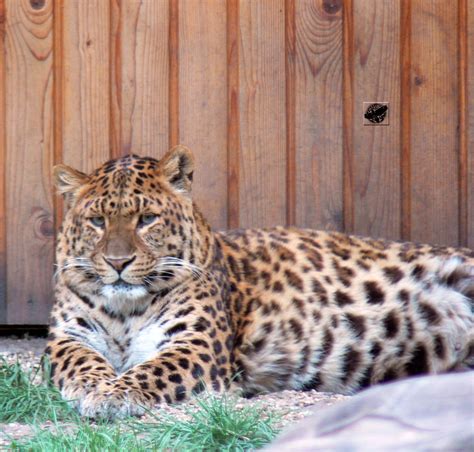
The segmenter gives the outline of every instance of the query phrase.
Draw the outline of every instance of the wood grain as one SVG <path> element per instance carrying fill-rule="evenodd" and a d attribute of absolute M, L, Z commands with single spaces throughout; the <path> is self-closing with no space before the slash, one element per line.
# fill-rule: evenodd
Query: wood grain
<path fill-rule="evenodd" d="M 5 323 L 7 314 L 7 288 L 6 284 L 7 260 L 7 253 L 6 248 L 7 244 L 6 229 L 6 223 L 7 219 L 6 210 L 6 129 L 5 102 L 5 74 L 6 70 L 5 63 L 5 0 L 0 0 L 0 324 Z"/>
<path fill-rule="evenodd" d="M 61 145 L 63 162 L 88 173 L 110 158 L 110 124 L 109 119 L 110 103 L 109 65 L 110 3 L 99 0 L 83 0 L 79 2 L 63 2 L 62 55 L 54 55 L 62 60 L 61 68 L 62 72 L 62 114 L 60 120 L 56 121 L 55 129 L 61 127 L 62 131 Z"/>
<path fill-rule="evenodd" d="M 401 210 L 400 177 L 400 61 L 400 2 L 378 2 L 372 3 L 365 0 L 354 0 L 354 32 L 355 36 L 354 75 L 354 118 L 353 122 L 354 164 L 354 232 L 361 235 L 396 239 L 400 237 Z M 364 102 L 389 102 L 389 126 L 363 126 Z"/>
<path fill-rule="evenodd" d="M 115 132 L 114 147 L 116 155 L 133 153 L 158 157 L 168 150 L 169 144 L 168 117 L 169 70 L 168 41 L 168 0 L 145 1 L 127 0 L 119 3 L 113 2 L 112 13 L 112 28 L 115 35 L 113 39 L 112 56 L 114 74 L 112 86 L 113 111 L 112 120 L 114 124 L 112 128 Z"/>
<path fill-rule="evenodd" d="M 196 163 L 193 191 L 195 199 L 214 228 L 225 228 L 227 224 L 227 74 L 226 57 L 227 53 L 226 42 L 226 0 L 181 0 L 179 6 L 179 41 L 180 45 L 179 62 L 180 141 L 194 151 Z"/>
<path fill-rule="evenodd" d="M 7 0 L 5 30 L 7 35 L 5 62 L 7 68 L 6 79 L 6 139 L 8 168 L 6 176 L 7 196 L 7 280 L 8 288 L 7 307 L 7 321 L 11 324 L 27 324 L 46 323 L 51 302 L 51 289 L 54 231 L 52 198 L 50 180 L 53 157 L 53 57 L 52 53 L 53 45 L 53 4 L 52 0 L 38 2 Z"/>
<path fill-rule="evenodd" d="M 227 210 L 227 228 L 238 228 L 240 224 L 240 200 L 239 196 L 240 164 L 240 158 L 241 146 L 240 142 L 239 99 L 239 44 L 240 40 L 239 27 L 239 0 L 227 0 L 227 100 Z"/>
<path fill-rule="evenodd" d="M 324 1 L 305 1 L 296 1 L 296 72 L 295 76 L 296 104 L 296 225 L 304 227 L 343 230 L 343 181 L 342 177 L 343 157 L 343 138 L 342 134 L 343 112 L 342 79 L 343 58 L 342 2 L 334 2 L 330 5 Z"/>
<path fill-rule="evenodd" d="M 468 62 L 467 57 L 467 0 L 458 0 L 458 24 L 457 28 L 458 56 L 458 85 L 459 123 L 458 127 L 459 143 L 459 159 L 458 163 L 459 191 L 459 245 L 467 246 L 468 224 L 468 164 L 467 129 L 468 125 L 467 96 L 467 66 Z"/>
<path fill-rule="evenodd" d="M 412 227 L 411 236 L 412 240 L 457 245 L 459 241 L 458 143 L 457 135 L 458 117 L 457 40 L 457 4 L 440 0 L 428 2 L 422 0 L 413 0 L 411 4 L 412 10 L 412 65 L 411 128 L 412 132 L 411 145 Z"/>
<path fill-rule="evenodd" d="M 240 223 L 244 227 L 286 224 L 286 166 L 285 55 L 283 51 L 285 44 L 284 0 L 263 0 L 256 2 L 248 0 L 240 0 L 240 22 L 241 46 L 239 50 L 241 158 L 240 173 Z"/>
<path fill-rule="evenodd" d="M 169 34 L 168 38 L 169 58 L 169 115 L 168 119 L 169 135 L 169 146 L 171 147 L 180 144 L 179 135 L 179 0 L 169 0 Z"/>
<path fill-rule="evenodd" d="M 407 241 L 411 239 L 411 219 L 412 215 L 411 204 L 411 127 L 411 50 L 411 0 L 401 0 L 400 7 L 400 111 L 400 151 L 401 163 L 400 168 L 401 192 L 401 239 Z"/>
<path fill-rule="evenodd" d="M 347 0 L 344 2 L 343 15 L 343 122 L 343 161 L 342 165 L 343 179 L 343 219 L 344 231 L 348 233 L 353 233 L 354 229 L 354 142 L 353 134 L 354 106 L 354 34 L 354 9 L 353 0 Z"/>
<path fill-rule="evenodd" d="M 54 0 L 53 7 L 53 99 L 53 164 L 55 165 L 63 161 L 64 115 L 64 95 L 64 69 L 63 65 L 64 59 L 64 53 L 63 49 L 64 39 L 63 27 L 64 23 L 64 2 L 61 0 Z M 62 197 L 57 194 L 53 195 L 53 205 L 54 227 L 55 233 L 58 231 L 62 223 L 64 214 L 64 206 Z"/>
<path fill-rule="evenodd" d="M 285 70 L 286 82 L 285 86 L 286 106 L 286 225 L 295 225 L 296 221 L 296 200 L 297 196 L 296 189 L 296 10 L 295 0 L 285 0 Z"/>
<path fill-rule="evenodd" d="M 466 41 L 467 46 L 466 50 L 467 60 L 467 77 L 466 81 L 467 87 L 466 94 L 467 112 L 467 116 L 466 120 L 468 129 L 466 134 L 467 148 L 467 185 L 467 197 L 466 201 L 467 207 L 467 246 L 474 250 L 474 3 L 470 0 L 467 4 L 467 27 L 466 32 L 467 36 Z"/>

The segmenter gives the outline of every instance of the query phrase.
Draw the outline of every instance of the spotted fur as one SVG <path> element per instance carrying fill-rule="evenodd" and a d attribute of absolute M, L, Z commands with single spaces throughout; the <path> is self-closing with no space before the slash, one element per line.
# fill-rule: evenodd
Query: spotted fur
<path fill-rule="evenodd" d="M 421 373 L 438 373 L 473 365 L 474 254 L 470 250 L 391 242 L 345 235 L 341 233 L 282 228 L 213 232 L 190 196 L 194 160 L 187 148 L 177 147 L 159 161 L 132 155 L 108 162 L 88 176 L 63 165 L 55 168 L 56 184 L 69 206 L 57 246 L 57 279 L 47 354 L 51 359 L 53 380 L 65 398 L 74 401 L 82 415 L 114 417 L 140 413 L 144 407 L 163 402 L 179 402 L 207 387 L 220 391 L 233 386 L 248 394 L 286 389 L 333 391 L 349 394 L 372 384 Z"/>

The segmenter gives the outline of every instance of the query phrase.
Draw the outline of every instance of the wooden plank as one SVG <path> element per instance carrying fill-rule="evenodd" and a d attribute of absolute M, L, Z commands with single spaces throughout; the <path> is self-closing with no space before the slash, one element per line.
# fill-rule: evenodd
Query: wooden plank
<path fill-rule="evenodd" d="M 110 157 L 110 144 L 109 140 L 110 130 L 109 113 L 110 109 L 109 98 L 110 93 L 109 62 L 110 4 L 101 0 L 82 0 L 62 3 L 62 59 L 61 70 L 62 74 L 61 93 L 62 101 L 61 116 L 55 125 L 55 129 L 62 128 L 61 147 L 64 162 L 82 171 L 90 172 Z"/>
<path fill-rule="evenodd" d="M 459 125 L 458 129 L 459 139 L 459 234 L 459 244 L 463 246 L 467 246 L 468 234 L 468 151 L 467 143 L 468 135 L 468 117 L 467 102 L 468 98 L 467 87 L 467 66 L 468 62 L 467 35 L 467 0 L 458 0 L 458 37 L 458 91 L 459 113 Z"/>
<path fill-rule="evenodd" d="M 256 2 L 249 0 L 240 0 L 240 22 L 241 46 L 239 50 L 240 92 L 241 165 L 240 170 L 240 221 L 242 227 L 267 226 L 286 223 L 286 158 L 285 71 L 285 24 L 283 0 L 263 0 Z"/>
<path fill-rule="evenodd" d="M 240 156 L 241 146 L 240 142 L 239 99 L 239 44 L 240 40 L 239 29 L 239 0 L 227 0 L 227 62 L 228 66 L 227 73 L 227 105 L 228 109 L 227 116 L 228 125 L 227 132 L 227 208 L 228 215 L 227 222 L 227 228 L 237 228 L 240 223 L 240 195 L 239 191 L 240 167 Z"/>
<path fill-rule="evenodd" d="M 174 146 L 180 143 L 179 138 L 179 0 L 169 0 L 169 85 L 169 147 Z"/>
<path fill-rule="evenodd" d="M 117 156 L 133 153 L 158 157 L 165 153 L 169 146 L 168 114 L 169 106 L 168 96 L 169 90 L 169 49 L 168 44 L 169 0 L 146 1 L 136 0 L 128 0 L 124 1 L 112 0 L 112 88 L 112 125 L 112 142 L 113 154 Z"/>
<path fill-rule="evenodd" d="M 354 34 L 355 38 L 354 73 L 354 142 L 354 233 L 362 235 L 395 239 L 400 239 L 401 210 L 400 175 L 400 61 L 400 2 L 368 2 L 364 0 L 354 0 Z M 389 126 L 375 126 L 363 125 L 364 113 L 364 102 L 389 102 Z"/>
<path fill-rule="evenodd" d="M 401 238 L 406 241 L 410 239 L 411 235 L 411 128 L 411 28 L 411 0 L 401 0 L 400 7 L 400 75 L 401 81 L 400 92 L 400 116 L 401 164 L 400 168 L 401 174 Z"/>
<path fill-rule="evenodd" d="M 342 168 L 343 172 L 343 219 L 344 231 L 347 233 L 352 233 L 354 229 L 354 154 L 353 129 L 354 109 L 354 100 L 353 96 L 354 86 L 354 19 L 353 15 L 354 11 L 353 0 L 346 0 L 344 4 L 343 13 L 343 164 Z"/>
<path fill-rule="evenodd" d="M 470 0 L 467 4 L 467 35 L 466 39 L 467 49 L 467 88 L 466 92 L 467 100 L 467 128 L 467 196 L 467 246 L 474 250 L 474 3 Z"/>
<path fill-rule="evenodd" d="M 7 307 L 7 301 L 6 296 L 7 292 L 6 281 L 6 258 L 7 254 L 6 249 L 7 244 L 6 229 L 6 128 L 5 105 L 5 73 L 6 69 L 5 64 L 5 0 L 0 0 L 0 324 L 6 323 Z"/>
<path fill-rule="evenodd" d="M 63 149 L 64 145 L 63 141 L 64 118 L 63 98 L 64 88 L 64 53 L 63 49 L 64 39 L 63 27 L 64 19 L 64 2 L 61 0 L 54 0 L 53 7 L 53 83 L 53 161 L 54 165 L 63 161 Z M 58 195 L 53 196 L 54 230 L 58 231 L 63 220 L 64 212 L 64 206 L 62 197 Z"/>
<path fill-rule="evenodd" d="M 411 109 L 412 131 L 411 147 L 412 201 L 412 240 L 452 245 L 457 245 L 459 241 L 458 158 L 458 144 L 457 133 L 458 119 L 457 38 L 457 4 L 440 0 L 427 1 L 423 0 L 413 0 L 411 4 L 412 12 L 412 87 Z"/>
<path fill-rule="evenodd" d="M 226 4 L 225 0 L 181 0 L 179 4 L 179 106 L 180 118 L 179 127 L 180 141 L 194 151 L 196 162 L 194 188 L 194 198 L 214 228 L 223 228 L 227 227 L 227 91 Z"/>
<path fill-rule="evenodd" d="M 296 180 L 297 175 L 296 166 L 296 6 L 294 0 L 285 0 L 285 69 L 286 123 L 286 221 L 287 225 L 294 225 L 296 222 L 296 203 L 297 205 Z"/>
<path fill-rule="evenodd" d="M 53 36 L 53 0 L 37 2 L 19 2 L 15 0 L 6 0 L 5 20 L 6 38 L 6 131 L 7 163 L 6 185 L 8 189 L 6 202 L 7 220 L 7 282 L 8 286 L 7 305 L 7 321 L 11 324 L 37 324 L 47 323 L 51 298 L 51 284 L 53 264 L 53 245 L 54 239 L 53 208 L 50 182 L 53 159 L 53 76 Z"/>
<path fill-rule="evenodd" d="M 296 225 L 313 228 L 343 230 L 343 181 L 342 177 L 343 157 L 343 138 L 342 134 L 343 112 L 342 77 L 343 64 L 342 3 L 331 5 L 324 1 L 305 0 L 296 2 L 296 69 L 295 73 L 296 91 Z"/>

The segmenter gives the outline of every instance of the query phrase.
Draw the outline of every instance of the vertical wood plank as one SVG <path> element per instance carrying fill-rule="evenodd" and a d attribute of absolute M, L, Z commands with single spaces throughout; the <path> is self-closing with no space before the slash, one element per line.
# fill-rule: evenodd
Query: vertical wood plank
<path fill-rule="evenodd" d="M 287 225 L 294 225 L 296 222 L 296 163 L 296 63 L 296 6 L 294 0 L 285 0 L 285 72 L 286 120 L 286 221 Z"/>
<path fill-rule="evenodd" d="M 401 83 L 400 90 L 400 126 L 401 164 L 400 168 L 401 188 L 401 238 L 406 241 L 410 240 L 411 236 L 411 148 L 411 37 L 411 0 L 401 0 L 400 7 L 400 76 Z"/>
<path fill-rule="evenodd" d="M 109 63 L 110 3 L 100 0 L 83 0 L 79 2 L 61 2 L 63 10 L 62 40 L 61 88 L 62 96 L 61 117 L 57 119 L 55 129 L 61 127 L 62 131 L 61 146 L 65 163 L 88 173 L 110 157 L 110 147 L 109 96 L 110 92 Z"/>
<path fill-rule="evenodd" d="M 179 127 L 180 141 L 192 149 L 196 159 L 194 190 L 194 198 L 214 228 L 225 228 L 227 224 L 227 96 L 226 4 L 226 0 L 180 0 L 179 7 L 179 107 L 180 116 Z"/>
<path fill-rule="evenodd" d="M 55 165 L 63 161 L 63 149 L 64 145 L 63 141 L 64 117 L 63 99 L 64 87 L 64 53 L 63 49 L 64 39 L 63 27 L 64 19 L 64 2 L 61 0 L 54 0 L 53 7 L 53 71 L 53 154 L 53 164 Z M 53 194 L 53 204 L 54 226 L 55 231 L 58 231 L 61 224 L 62 224 L 64 211 L 63 200 L 61 196 Z"/>
<path fill-rule="evenodd" d="M 412 136 L 411 143 L 412 205 L 412 240 L 453 245 L 459 244 L 458 154 L 459 150 L 457 135 L 458 118 L 457 37 L 457 23 L 458 13 L 456 3 L 435 0 L 428 2 L 421 0 L 413 0 L 411 4 L 412 10 L 412 48 L 411 107 Z"/>
<path fill-rule="evenodd" d="M 343 163 L 342 167 L 343 171 L 343 219 L 344 231 L 347 233 L 353 233 L 354 229 L 354 140 L 353 135 L 354 103 L 354 32 L 354 9 L 353 0 L 347 0 L 344 2 L 343 15 Z"/>
<path fill-rule="evenodd" d="M 53 57 L 52 53 L 53 1 L 49 0 L 42 2 L 7 0 L 6 5 L 6 110 L 6 138 L 8 170 L 6 175 L 7 197 L 7 262 L 8 306 L 7 319 L 10 324 L 28 324 L 47 323 L 51 296 L 51 283 L 53 263 L 53 238 L 54 232 L 50 178 L 53 159 Z"/>
<path fill-rule="evenodd" d="M 241 46 L 239 50 L 240 94 L 241 163 L 240 168 L 240 220 L 243 227 L 285 224 L 286 220 L 286 160 L 285 95 L 285 24 L 283 0 L 263 0 L 256 2 L 249 0 L 240 0 L 240 22 Z"/>
<path fill-rule="evenodd" d="M 468 197 L 468 156 L 467 139 L 468 135 L 467 130 L 467 117 L 468 113 L 467 108 L 467 0 L 458 0 L 458 24 L 457 28 L 458 60 L 458 99 L 459 123 L 458 127 L 459 151 L 458 169 L 459 185 L 459 244 L 463 246 L 467 246 L 468 218 L 468 207 L 467 203 Z"/>
<path fill-rule="evenodd" d="M 239 191 L 240 167 L 240 155 L 241 147 L 240 143 L 239 98 L 239 44 L 240 40 L 239 27 L 239 0 L 227 0 L 227 108 L 228 106 L 227 119 L 228 123 L 227 132 L 227 228 L 237 228 L 240 223 L 240 195 Z"/>
<path fill-rule="evenodd" d="M 400 238 L 401 209 L 400 178 L 400 64 L 399 60 L 400 26 L 400 2 L 368 2 L 364 0 L 354 0 L 354 32 L 355 36 L 354 75 L 354 180 L 354 230 L 356 234 L 393 239 Z M 364 102 L 379 102 L 389 102 L 389 126 L 363 126 Z"/>
<path fill-rule="evenodd" d="M 169 59 L 169 121 L 169 147 L 175 146 L 180 143 L 179 136 L 179 0 L 169 0 Z"/>
<path fill-rule="evenodd" d="M 7 301 L 6 296 L 7 292 L 6 279 L 6 247 L 7 243 L 6 230 L 6 143 L 6 133 L 5 100 L 5 91 L 6 87 L 5 80 L 5 70 L 6 72 L 5 62 L 5 0 L 0 0 L 0 324 L 5 323 L 7 314 Z"/>
<path fill-rule="evenodd" d="M 112 0 L 111 20 L 112 32 L 112 110 L 112 148 L 115 156 L 131 153 L 159 157 L 168 149 L 169 141 L 168 118 L 169 100 L 169 48 L 168 44 L 169 0 L 142 1 L 138 0 L 128 0 L 124 1 Z"/>
<path fill-rule="evenodd" d="M 466 43 L 467 47 L 466 51 L 467 57 L 467 89 L 466 93 L 467 101 L 467 138 L 467 202 L 467 246 L 474 250 L 474 3 L 470 0 L 467 4 Z"/>
<path fill-rule="evenodd" d="M 343 180 L 342 176 L 343 154 L 342 124 L 343 120 L 342 73 L 343 66 L 342 2 L 333 2 L 304 0 L 296 2 L 296 69 L 295 73 L 296 109 L 296 225 L 304 227 L 343 230 Z"/>

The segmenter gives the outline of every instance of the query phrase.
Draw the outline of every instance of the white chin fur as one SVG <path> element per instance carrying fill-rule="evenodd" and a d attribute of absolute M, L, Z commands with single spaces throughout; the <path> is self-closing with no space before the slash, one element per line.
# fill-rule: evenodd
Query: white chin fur
<path fill-rule="evenodd" d="M 144 297 L 148 294 L 147 290 L 142 286 L 138 286 L 118 287 L 111 285 L 104 285 L 102 289 L 102 295 L 111 301 L 115 300 L 119 301 L 124 300 L 134 301 Z"/>
<path fill-rule="evenodd" d="M 118 287 L 111 285 L 104 285 L 102 289 L 102 295 L 105 300 L 105 306 L 113 312 L 126 314 L 135 310 L 148 298 L 149 294 L 143 286 L 138 286 Z"/>

